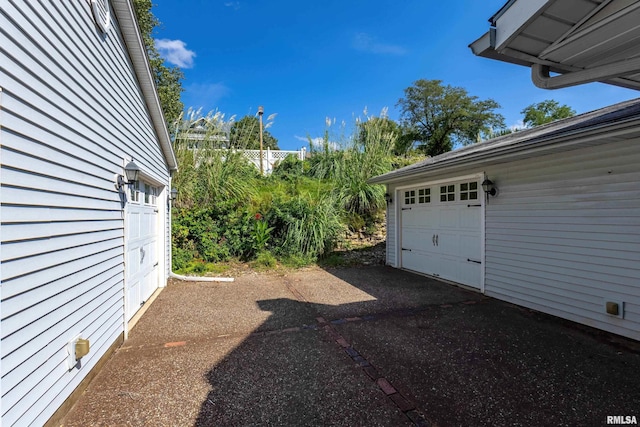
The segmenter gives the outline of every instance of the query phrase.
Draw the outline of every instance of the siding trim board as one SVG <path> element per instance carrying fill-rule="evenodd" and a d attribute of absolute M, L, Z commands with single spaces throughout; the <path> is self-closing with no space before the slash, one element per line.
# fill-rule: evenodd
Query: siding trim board
<path fill-rule="evenodd" d="M 395 215 L 388 215 L 387 230 L 397 230 L 389 247 L 399 251 L 401 220 L 399 216 L 402 190 L 426 183 L 453 181 L 479 169 L 497 185 L 499 193 L 484 205 L 483 264 L 483 291 L 487 295 L 640 341 L 640 169 L 640 98 L 550 125 L 530 132 L 531 140 L 522 135 L 501 138 L 440 156 L 402 170 L 374 178 L 371 182 L 386 184 L 397 200 Z M 604 309 L 605 300 L 624 303 L 623 317 L 609 316 Z M 388 251 L 388 263 L 396 267 L 403 264 Z M 564 132 L 573 123 L 570 135 Z M 505 151 L 511 151 L 512 156 L 505 156 Z M 612 138 L 609 129 L 616 133 Z"/>
<path fill-rule="evenodd" d="M 145 233 L 157 236 L 157 279 L 146 285 L 159 288 L 165 285 L 170 271 L 170 214 L 166 196 L 171 180 L 170 175 L 177 165 L 130 0 L 110 0 L 112 21 L 104 35 L 94 20 L 91 2 L 32 2 L 28 0 L 10 0 L 0 5 L 0 82 L 0 157 L 0 225 L 0 395 L 0 423 L 7 425 L 41 425 L 61 417 L 70 404 L 67 398 L 77 395 L 78 385 L 84 386 L 128 333 L 125 290 L 127 283 L 126 237 L 130 232 L 125 224 L 126 206 L 114 184 L 114 174 L 122 174 L 125 163 L 132 157 L 140 167 L 144 180 L 157 186 L 157 219 Z M 67 365 L 66 344 L 78 334 L 90 340 L 92 350 L 71 370 Z"/>

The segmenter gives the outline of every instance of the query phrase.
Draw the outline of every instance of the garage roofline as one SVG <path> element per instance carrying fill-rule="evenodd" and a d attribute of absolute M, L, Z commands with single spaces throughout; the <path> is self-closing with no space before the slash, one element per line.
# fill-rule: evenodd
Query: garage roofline
<path fill-rule="evenodd" d="M 510 161 L 517 158 L 536 157 L 555 152 L 573 149 L 577 145 L 596 145 L 605 144 L 610 137 L 631 137 L 640 134 L 640 98 L 638 98 L 577 116 L 479 143 L 433 157 L 413 165 L 371 178 L 368 182 L 372 184 L 383 184 L 401 181 L 410 176 L 431 174 L 450 168 L 474 165 L 480 166 Z"/>

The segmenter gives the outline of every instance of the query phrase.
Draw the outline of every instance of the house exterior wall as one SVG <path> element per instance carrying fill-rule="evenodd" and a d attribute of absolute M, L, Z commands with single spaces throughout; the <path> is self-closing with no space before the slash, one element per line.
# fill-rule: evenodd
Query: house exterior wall
<path fill-rule="evenodd" d="M 640 140 L 632 140 L 535 158 L 487 168 L 487 174 L 499 188 L 498 196 L 490 199 L 486 207 L 486 260 L 485 293 L 490 296 L 635 339 L 640 340 L 640 168 Z M 604 300 L 624 302 L 624 319 L 605 314 Z"/>
<path fill-rule="evenodd" d="M 640 168 L 640 139 L 611 143 L 489 166 L 466 169 L 467 173 L 483 172 L 498 186 L 499 194 L 485 202 L 484 288 L 487 295 L 614 333 L 640 340 Z M 387 224 L 387 230 L 398 230 L 397 215 L 399 197 L 396 188 L 446 179 L 452 179 L 462 174 L 459 167 L 425 178 L 408 177 L 404 181 L 388 186 L 395 198 Z M 399 243 L 397 235 L 391 235 L 386 263 L 401 267 L 396 255 Z M 605 301 L 624 302 L 624 319 L 606 314 Z"/>
<path fill-rule="evenodd" d="M 394 267 L 398 266 L 397 262 L 398 262 L 396 255 L 398 239 L 397 236 L 397 225 L 396 214 L 397 216 L 396 208 L 399 204 L 399 197 L 395 195 L 393 187 L 389 186 L 387 189 L 387 193 L 391 195 L 392 199 L 392 203 L 387 204 L 386 215 L 387 226 L 386 231 L 387 232 L 386 239 L 386 264 Z"/>
<path fill-rule="evenodd" d="M 165 185 L 169 185 L 169 172 L 116 19 L 106 34 L 100 32 L 93 18 L 89 2 L 37 2 L 19 0 L 0 4 L 0 87 L 2 91 L 0 110 L 2 232 L 1 237 L 1 395 L 2 425 L 37 425 L 45 423 L 72 392 L 107 350 L 124 332 L 124 228 L 122 203 L 114 185 L 114 174 L 122 174 L 125 160 L 132 157 L 148 177 Z M 78 334 L 90 340 L 91 350 L 78 367 L 68 369 L 66 344 Z M 165 254 L 160 271 L 168 274 L 168 233 L 165 220 L 164 240 Z M 166 206 L 166 188 L 160 196 Z"/>

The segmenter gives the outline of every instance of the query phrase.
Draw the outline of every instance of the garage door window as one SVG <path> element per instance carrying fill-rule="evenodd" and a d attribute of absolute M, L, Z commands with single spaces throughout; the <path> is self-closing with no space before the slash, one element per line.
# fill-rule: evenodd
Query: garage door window
<path fill-rule="evenodd" d="M 140 194 L 138 186 L 139 186 L 139 182 L 134 183 L 136 184 L 130 186 L 130 201 L 135 203 L 139 203 L 140 199 Z"/>
<path fill-rule="evenodd" d="M 478 200 L 478 182 L 469 182 L 460 184 L 460 200 L 464 201 L 467 200 Z"/>
<path fill-rule="evenodd" d="M 159 189 L 155 187 L 150 184 L 142 182 L 137 182 L 136 185 L 130 187 L 130 201 L 134 203 L 138 203 L 151 206 L 157 206 L 157 196 L 159 193 Z"/>
<path fill-rule="evenodd" d="M 157 195 L 156 197 L 157 192 L 156 188 L 150 185 L 145 183 L 143 188 L 144 192 L 144 203 L 147 205 L 151 205 L 155 207 L 157 199 Z"/>
<path fill-rule="evenodd" d="M 404 194 L 404 201 L 405 205 L 409 205 L 417 203 L 416 202 L 416 192 L 415 190 L 411 190 L 409 191 L 405 191 Z"/>
<path fill-rule="evenodd" d="M 418 190 L 418 203 L 422 204 L 429 203 L 431 202 L 430 193 L 430 188 L 423 188 Z"/>
<path fill-rule="evenodd" d="M 449 185 L 445 186 L 441 186 L 440 189 L 440 201 L 443 202 L 448 202 L 455 201 L 455 185 Z"/>

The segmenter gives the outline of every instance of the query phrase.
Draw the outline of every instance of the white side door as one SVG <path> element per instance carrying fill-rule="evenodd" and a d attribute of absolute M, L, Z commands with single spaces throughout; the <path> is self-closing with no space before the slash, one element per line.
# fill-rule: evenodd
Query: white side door
<path fill-rule="evenodd" d="M 158 245 L 160 236 L 158 234 L 158 217 L 157 196 L 158 190 L 150 184 L 140 182 L 137 188 L 130 191 L 129 198 L 125 212 L 125 223 L 126 253 L 125 262 L 126 280 L 127 320 L 131 319 L 144 303 L 155 291 L 159 286 L 159 276 Z"/>

